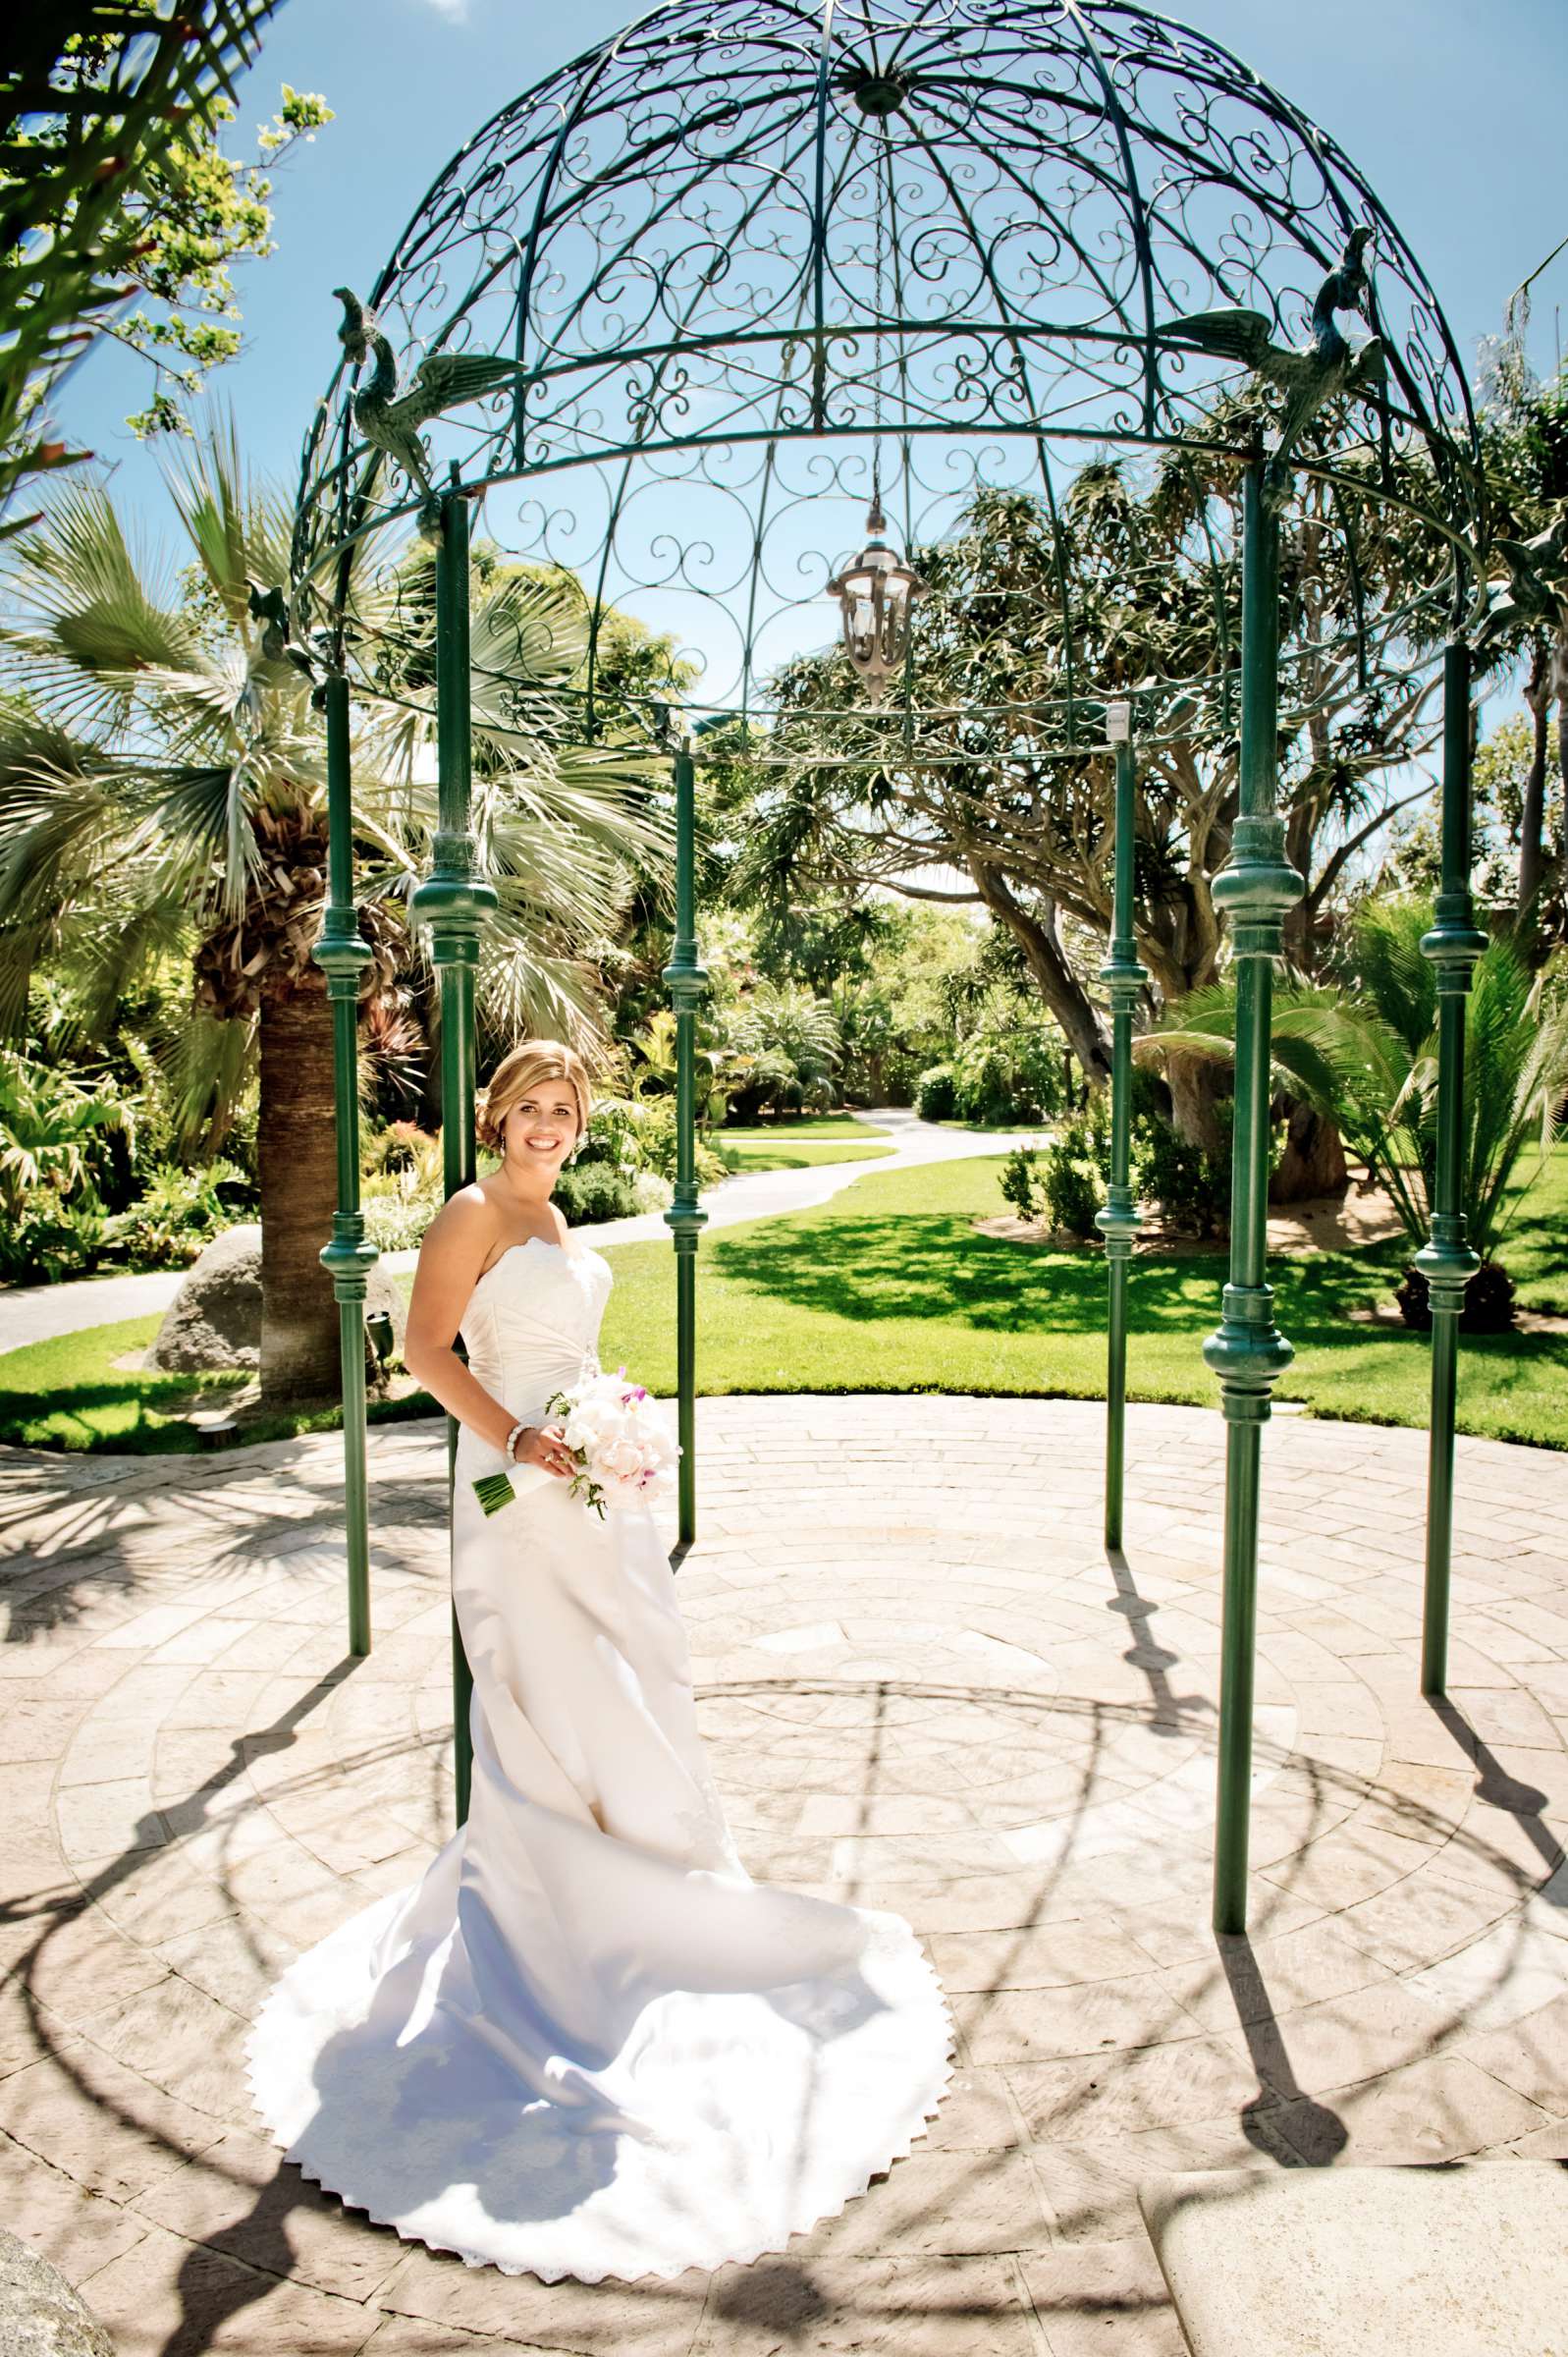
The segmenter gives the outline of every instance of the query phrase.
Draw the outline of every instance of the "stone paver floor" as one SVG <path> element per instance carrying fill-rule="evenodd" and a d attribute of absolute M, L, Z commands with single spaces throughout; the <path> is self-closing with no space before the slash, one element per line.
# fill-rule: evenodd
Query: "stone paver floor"
<path fill-rule="evenodd" d="M 1451 1702 L 1434 1710 L 1417 1697 L 1424 1437 L 1280 1416 L 1268 1431 L 1251 1939 L 1217 1946 L 1207 1927 L 1217 1654 L 1221 1424 L 1206 1410 L 1133 1408 L 1126 1556 L 1108 1562 L 1099 1541 L 1102 1409 L 1066 1401 L 801 1398 L 702 1403 L 702 1539 L 680 1572 L 706 1731 L 741 1849 L 754 1874 L 904 1911 L 945 1978 L 961 2034 L 959 2068 L 933 2132 L 864 2196 L 780 2256 L 665 2285 L 548 2286 L 430 2255 L 321 2196 L 255 2131 L 241 2062 L 244 2024 L 282 1964 L 372 1895 L 411 1879 L 451 1821 L 441 1432 L 427 1424 L 374 1433 L 375 1651 L 347 1659 L 334 1440 L 298 1440 L 213 1460 L 67 1461 L 0 1452 L 0 1569 L 12 1621 L 0 1654 L 0 2213 L 79 2283 L 129 2357 L 223 2351 L 430 2357 L 484 2347 L 660 2357 L 885 2350 L 902 2357 L 1173 2357 L 1182 2347 L 1133 2198 L 1139 2175 L 1167 2169 L 1568 2153 L 1568 1458 L 1462 1441 Z"/>

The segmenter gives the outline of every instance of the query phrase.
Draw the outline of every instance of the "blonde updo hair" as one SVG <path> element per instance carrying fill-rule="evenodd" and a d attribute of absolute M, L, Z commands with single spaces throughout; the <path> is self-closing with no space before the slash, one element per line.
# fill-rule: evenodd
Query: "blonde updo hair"
<path fill-rule="evenodd" d="M 578 1108 L 577 1142 L 586 1134 L 591 1107 L 591 1093 L 585 1067 L 574 1049 L 555 1040 L 531 1039 L 519 1043 L 505 1056 L 493 1073 L 476 1115 L 476 1134 L 479 1144 L 490 1153 L 503 1154 L 503 1126 L 512 1109 L 544 1081 L 565 1081 L 572 1090 Z"/>

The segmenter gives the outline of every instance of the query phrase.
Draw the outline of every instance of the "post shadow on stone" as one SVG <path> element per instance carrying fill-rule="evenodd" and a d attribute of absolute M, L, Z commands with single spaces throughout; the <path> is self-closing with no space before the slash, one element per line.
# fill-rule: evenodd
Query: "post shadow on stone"
<path fill-rule="evenodd" d="M 1459 1709 L 1444 1695 L 1424 1696 L 1433 1714 L 1477 1771 L 1476 1798 L 1514 1817 L 1537 1849 L 1547 1874 L 1554 1874 L 1565 1858 L 1564 1846 L 1541 1816 L 1548 1798 L 1543 1791 L 1509 1775 Z"/>
<path fill-rule="evenodd" d="M 1259 2094 L 1241 2109 L 1240 2127 L 1250 2146 L 1282 2167 L 1329 2165 L 1346 2148 L 1349 2134 L 1338 2114 L 1300 2088 L 1253 1944 L 1246 1934 L 1216 1934 L 1216 1945 L 1259 2082 Z"/>
<path fill-rule="evenodd" d="M 1107 1547 L 1105 1557 L 1115 1584 L 1116 1594 L 1107 1601 L 1106 1610 L 1124 1616 L 1132 1641 L 1122 1658 L 1142 1672 L 1149 1686 L 1151 1709 L 1149 1724 L 1155 1733 L 1170 1737 L 1182 1731 L 1183 1713 L 1208 1709 L 1206 1697 L 1175 1697 L 1167 1675 L 1181 1658 L 1159 1645 L 1150 1626 L 1159 1608 L 1142 1597 L 1123 1547 Z"/>

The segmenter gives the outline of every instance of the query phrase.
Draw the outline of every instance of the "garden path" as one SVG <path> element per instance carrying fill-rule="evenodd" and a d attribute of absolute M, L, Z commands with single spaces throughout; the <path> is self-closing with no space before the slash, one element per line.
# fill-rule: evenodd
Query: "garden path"
<path fill-rule="evenodd" d="M 1018 1143 L 1040 1143 L 1040 1132 L 1008 1133 L 935 1125 L 904 1109 L 884 1109 L 861 1116 L 867 1124 L 890 1134 L 894 1152 L 871 1160 L 770 1173 L 744 1174 L 725 1179 L 701 1196 L 713 1228 L 815 1207 L 865 1174 L 977 1155 L 1007 1153 Z M 169 1307 L 185 1272 L 155 1271 L 0 1290 L 0 1352 L 74 1332 L 158 1312 Z M 578 1233 L 596 1244 L 670 1236 L 661 1213 L 585 1226 Z M 411 1250 L 384 1255 L 383 1266 L 395 1273 L 411 1270 L 418 1254 Z"/>
<path fill-rule="evenodd" d="M 1103 1407 L 1091 1402 L 917 1397 L 701 1400 L 702 1536 L 679 1572 L 705 1734 L 741 1851 L 754 1874 L 906 1913 L 947 1986 L 959 2042 L 955 2081 L 930 2134 L 866 2194 L 776 2257 L 668 2283 L 541 2286 L 399 2243 L 284 2167 L 247 2110 L 243 2027 L 285 1961 L 373 1895 L 412 1878 L 452 1821 L 443 1429 L 438 1421 L 371 1429 L 375 1650 L 346 1659 L 339 1442 L 319 1435 L 194 1460 L 0 1453 L 0 1590 L 11 1610 L 1 1723 L 0 2189 L 5 2217 L 80 2284 L 128 2357 L 580 2352 L 582 2357 L 760 2357 L 780 2349 L 937 2357 L 1176 2357 L 1182 2346 L 1134 2198 L 1139 2177 L 1170 2169 L 1568 2154 L 1568 1456 L 1460 1440 L 1451 1701 L 1433 1709 L 1416 1694 L 1426 1445 L 1420 1433 L 1281 1417 L 1267 1428 L 1251 1939 L 1217 1944 L 1208 1928 L 1224 1428 L 1208 1409 L 1131 1407 L 1127 1550 L 1108 1559 L 1099 1539 Z"/>

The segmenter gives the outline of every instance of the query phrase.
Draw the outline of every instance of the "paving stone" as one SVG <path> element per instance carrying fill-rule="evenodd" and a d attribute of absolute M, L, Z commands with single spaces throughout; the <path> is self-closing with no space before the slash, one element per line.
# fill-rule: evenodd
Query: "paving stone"
<path fill-rule="evenodd" d="M 1148 1974 L 1152 1960 L 1150 1952 L 1127 1935 L 1102 1925 L 1060 1924 L 1002 1932 L 943 1933 L 931 1940 L 931 1954 L 949 1996 L 968 1990 L 1053 1989 Z"/>
<path fill-rule="evenodd" d="M 341 2296 L 363 2300 L 384 2283 L 402 2262 L 406 2247 L 392 2234 L 350 2210 L 303 2176 L 267 2139 L 247 2128 L 229 2132 L 179 2170 L 159 2179 L 131 2205 L 136 2218 L 226 2252 L 230 2257 L 268 2273 L 284 2275 Z"/>
<path fill-rule="evenodd" d="M 1130 2053 L 1107 2050 L 1099 2059 L 1074 2059 L 1005 2068 L 1004 2074 L 1036 2141 L 1200 2122 L 1234 2114 L 1254 2101 L 1258 2092 L 1257 2074 L 1228 2042 L 1194 2037 L 1172 2046 L 1143 2048 Z"/>
<path fill-rule="evenodd" d="M 709 2278 L 696 2270 L 668 2283 L 650 2277 L 634 2284 L 610 2280 L 594 2285 L 567 2279 L 548 2285 L 531 2275 L 507 2276 L 492 2268 L 468 2269 L 457 2258 L 416 2248 L 406 2254 L 374 2296 L 377 2307 L 457 2330 L 533 2342 L 579 2357 L 689 2357 L 707 2298 Z"/>
<path fill-rule="evenodd" d="M 807 2266 L 856 2253 L 887 2255 L 960 2256 L 1036 2249 L 1050 2243 L 1051 2228 L 1029 2155 L 1018 2151 L 976 2153 L 927 2152 L 921 2143 L 835 2218 L 822 2220 L 806 2234 L 791 2238 L 788 2254 Z"/>
<path fill-rule="evenodd" d="M 39 1929 L 27 1962 L 27 1981 L 30 1992 L 60 2019 L 79 2027 L 117 2001 L 152 1988 L 169 1976 L 169 1964 L 156 1950 L 123 1935 L 100 1909 L 84 1904 L 61 1912 Z"/>
<path fill-rule="evenodd" d="M 123 2204 L 207 2147 L 222 2133 L 217 2122 L 151 2084 L 142 2074 L 81 2041 L 63 2050 L 54 2049 L 32 2065 L 0 2081 L 0 2125 L 16 2142 L 84 2187 Z"/>
<path fill-rule="evenodd" d="M 1036 2177 L 1051 2218 L 1055 2244 L 1102 2243 L 1128 2238 L 1142 2243 L 1146 2232 L 1138 2205 L 1137 2186 L 1152 2174 L 1186 2169 L 1235 2167 L 1257 2162 L 1258 2148 L 1239 2121 L 1108 2136 L 1091 2143 L 1039 2144 L 1032 2153 Z M 1271 2136 L 1262 2140 L 1273 2150 Z"/>
<path fill-rule="evenodd" d="M 1568 2279 L 1561 2244 L 1568 2220 L 1568 2188 L 1556 2168 L 1508 2166 L 1435 2170 L 1384 2168 L 1333 2173 L 1192 2175 L 1154 2179 L 1145 2190 L 1144 2211 L 1194 2348 L 1217 2357 L 1250 2357 L 1266 2348 L 1284 2357 L 1342 2357 L 1430 2346 L 1491 2352 L 1494 2357 L 1536 2357 L 1559 2344 Z"/>
<path fill-rule="evenodd" d="M 94 2015 L 87 2027 L 94 2046 L 141 2075 L 149 2083 L 221 2122 L 243 2122 L 250 2113 L 242 2056 L 246 2024 L 242 2016 L 208 1997 L 175 1972 L 165 1979 Z"/>
<path fill-rule="evenodd" d="M 1276 2114 L 1278 2134 L 1311 2166 L 1344 2158 L 1349 2165 L 1436 2163 L 1468 2157 L 1514 2141 L 1544 2124 L 1541 2110 L 1460 2055 L 1449 2055 L 1391 2070 L 1347 2089 L 1326 2089 L 1319 2101 L 1282 2105 Z"/>
<path fill-rule="evenodd" d="M 557 2357 L 557 2350 L 542 2343 L 456 2331 L 448 2325 L 388 2316 L 378 2326 L 371 2339 L 365 2344 L 364 2357 L 458 2357 L 458 2352 L 472 2351 L 479 2357 Z M 636 2357 L 636 2352 L 628 2346 L 627 2357 Z"/>
<path fill-rule="evenodd" d="M 1246 2022 L 1292 2017 L 1302 2009 L 1388 1980 L 1391 1976 L 1376 1957 L 1349 1940 L 1327 1919 L 1258 1940 L 1211 1939 L 1212 1958 L 1171 1968 L 1163 1982 L 1172 2000 L 1180 2002 L 1206 2031 L 1226 2031 Z"/>
<path fill-rule="evenodd" d="M 170 2347 L 197 2350 L 210 2357 L 355 2357 L 381 2321 L 376 2310 L 238 2262 L 223 2250 L 152 2227 L 132 2250 L 95 2272 L 80 2287 L 114 2337 L 116 2357 L 165 2357 Z M 280 2270 L 289 2266 L 288 2246 L 280 2239 L 275 2254 Z"/>
<path fill-rule="evenodd" d="M 1039 2357 L 1030 2322 L 1024 2310 L 1016 2261 L 1000 2257 L 834 2259 L 807 2264 L 784 2255 L 720 2271 L 713 2276 L 708 2306 L 690 2357 L 774 2357 L 784 2349 L 796 2357 L 951 2357 L 955 2348 L 985 2350 L 988 2357 Z"/>
<path fill-rule="evenodd" d="M 1187 2346 L 1153 2252 L 1125 2242 L 1053 2252 L 1048 2257 L 1025 2257 L 1020 2263 L 1025 2285 L 1053 2357 L 1188 2357 Z"/>
<path fill-rule="evenodd" d="M 1453 2051 L 1548 2112 L 1568 2119 L 1568 1997 L 1559 1997 L 1504 2026 L 1478 2026 L 1468 2014 L 1452 2041 Z"/>
<path fill-rule="evenodd" d="M 1202 2028 L 1159 1975 L 1151 1974 L 1060 1988 L 977 1993 L 952 1998 L 952 2012 L 964 2038 L 966 2051 L 975 2063 L 1004 2067 L 1047 2059 L 1119 2053 L 1199 2038 Z"/>
<path fill-rule="evenodd" d="M 314 1437 L 206 1463 L 66 1464 L 0 1450 L 0 1587 L 27 1641 L 0 1648 L 15 1711 L 0 1714 L 0 1962 L 32 1970 L 33 1992 L 0 1991 L 0 2147 L 81 2277 L 102 2275 L 138 2348 L 162 2350 L 184 2314 L 191 2346 L 435 2357 L 465 2347 L 653 2357 L 865 2349 L 1163 2355 L 1181 2346 L 1135 2208 L 1140 2174 L 1244 2165 L 1556 2152 L 1568 2122 L 1568 1469 L 1496 1444 L 1462 1444 L 1451 1706 L 1433 1711 L 1414 1692 L 1425 1486 L 1422 1436 L 1281 1419 L 1267 1432 L 1250 1943 L 1217 1944 L 1209 1923 L 1224 1432 L 1209 1410 L 1133 1408 L 1127 1558 L 1108 1565 L 1099 1540 L 1102 1411 L 1091 1401 L 791 1398 L 702 1402 L 703 1539 L 681 1572 L 705 1735 L 747 1863 L 766 1878 L 900 1910 L 925 1938 L 960 2021 L 960 2065 L 930 2131 L 864 2195 L 774 2258 L 671 2284 L 540 2285 L 408 2247 L 304 2182 L 257 2132 L 240 2067 L 244 2021 L 288 1955 L 421 1870 L 451 1821 L 441 1427 L 373 1433 L 375 1650 L 347 1662 L 336 1442 Z"/>
<path fill-rule="evenodd" d="M 59 2268 L 70 2282 L 77 2283 L 143 2239 L 145 2224 L 120 2203 L 87 2190 L 8 2136 L 0 2135 L 0 2197 L 5 2213 L 29 2244 Z"/>

